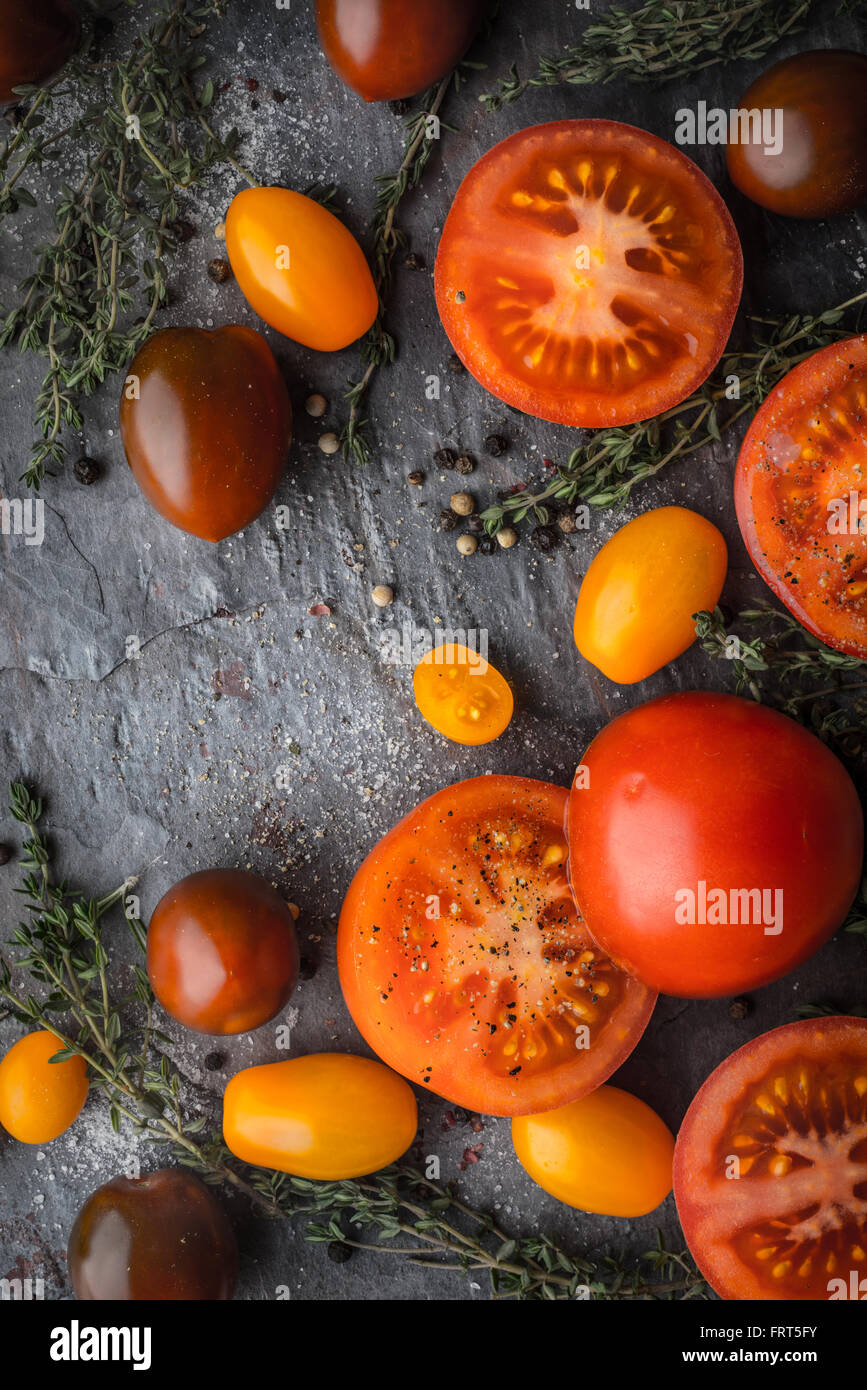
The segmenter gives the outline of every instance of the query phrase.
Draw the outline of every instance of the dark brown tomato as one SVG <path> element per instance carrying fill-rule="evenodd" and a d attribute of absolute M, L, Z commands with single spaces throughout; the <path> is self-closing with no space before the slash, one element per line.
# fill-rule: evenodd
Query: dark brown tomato
<path fill-rule="evenodd" d="M 190 1173 L 166 1168 L 136 1179 L 118 1176 L 97 1189 L 86 1201 L 73 1226 L 68 1249 L 68 1263 L 75 1297 L 81 1301 L 216 1301 L 232 1299 L 238 1272 L 238 1252 L 234 1234 L 225 1212 L 205 1185 Z"/>
<path fill-rule="evenodd" d="M 317 0 L 316 15 L 323 52 L 337 75 L 367 101 L 385 101 L 412 96 L 444 77 L 464 54 L 479 27 L 487 0 Z"/>
<path fill-rule="evenodd" d="M 824 218 L 854 209 L 867 198 L 867 56 L 843 50 L 820 50 L 798 54 L 774 65 L 754 82 L 738 104 L 742 111 L 782 111 L 782 147 L 777 154 L 769 152 L 773 145 L 756 134 L 745 143 L 729 143 L 727 150 L 728 169 L 734 183 L 747 197 L 768 210 L 795 218 Z"/>
<path fill-rule="evenodd" d="M 147 970 L 155 995 L 169 1014 L 187 1027 L 203 1033 L 221 1035 L 247 1032 L 270 1020 L 286 1006 L 298 980 L 299 952 L 293 917 L 286 903 L 268 883 L 251 872 L 233 869 L 199 871 L 183 879 L 164 895 L 151 916 L 147 940 Z"/>
<path fill-rule="evenodd" d="M 27 83 L 39 83 L 50 76 L 65 63 L 76 47 L 80 32 L 80 22 L 77 14 L 67 0 L 8 0 L 0 0 L 0 103 L 15 101 L 14 87 Z"/>
<path fill-rule="evenodd" d="M 132 472 L 145 497 L 162 516 L 185 532 L 215 542 L 241 530 L 260 514 L 273 496 L 285 465 L 292 436 L 292 414 L 288 391 L 266 339 L 249 327 L 233 325 L 210 331 L 194 328 L 170 328 L 157 333 L 142 346 L 131 364 L 122 393 L 120 422 L 123 444 Z"/>

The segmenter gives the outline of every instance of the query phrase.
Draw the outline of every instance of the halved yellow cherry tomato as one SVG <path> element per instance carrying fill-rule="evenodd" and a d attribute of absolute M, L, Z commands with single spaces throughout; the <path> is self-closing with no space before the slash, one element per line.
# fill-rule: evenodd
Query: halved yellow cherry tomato
<path fill-rule="evenodd" d="M 368 1175 L 396 1161 L 414 1141 L 418 1123 L 416 1099 L 408 1082 L 380 1062 L 352 1055 L 324 1053 L 244 1069 L 230 1080 L 224 1094 L 223 1129 L 225 1141 L 232 1153 L 247 1163 L 311 1179 L 340 1180 Z"/>
<path fill-rule="evenodd" d="M 727 547 L 720 531 L 702 516 L 681 506 L 668 506 L 649 511 L 622 526 L 596 554 L 581 585 L 574 618 L 574 640 L 581 654 L 613 681 L 629 685 L 644 679 L 684 652 L 696 638 L 692 614 L 717 605 L 727 570 Z"/>
<path fill-rule="evenodd" d="M 351 232 L 331 212 L 311 198 L 286 189 L 263 187 L 242 190 L 234 197 L 226 216 L 226 247 L 233 272 L 246 299 L 263 320 L 288 337 L 318 351 L 342 350 L 367 332 L 378 313 L 378 296 L 366 258 Z"/>
<path fill-rule="evenodd" d="M 535 1116 L 521 1116 L 512 1120 L 512 1137 L 517 1157 L 532 1179 L 547 1192 L 571 1207 L 594 1213 L 618 1217 L 634 1217 L 646 1214 L 661 1204 L 672 1189 L 674 1138 L 669 1129 L 650 1107 L 636 1097 L 616 1087 L 604 1085 L 573 1103 Z"/>
<path fill-rule="evenodd" d="M 479 654 L 457 643 L 447 643 L 432 649 L 416 666 L 413 677 L 414 694 L 420 714 L 444 737 L 463 745 L 481 745 L 496 739 L 508 726 L 514 710 L 514 700 L 510 687 L 502 675 Z"/>
<path fill-rule="evenodd" d="M 82 1058 L 75 1056 L 56 1063 L 50 1061 L 64 1046 L 49 1031 L 37 1031 L 27 1035 L 14 1044 L 0 1062 L 0 1125 L 19 1141 L 30 1144 L 43 1144 L 57 1137 L 70 1127 L 82 1109 L 88 1093 L 86 1067 Z"/>

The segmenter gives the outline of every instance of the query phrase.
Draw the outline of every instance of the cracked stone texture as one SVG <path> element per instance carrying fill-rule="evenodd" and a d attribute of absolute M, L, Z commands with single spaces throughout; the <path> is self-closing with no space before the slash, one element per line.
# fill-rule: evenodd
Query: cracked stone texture
<path fill-rule="evenodd" d="M 475 101 L 515 60 L 523 74 L 578 33 L 588 17 L 558 0 L 511 0 L 488 46 L 472 54 L 490 65 L 448 103 L 444 134 L 420 189 L 408 199 L 398 220 L 427 270 L 397 269 L 389 322 L 401 346 L 397 363 L 378 377 L 370 404 L 377 444 L 366 472 L 319 453 L 316 437 L 343 420 L 341 393 L 359 368 L 356 350 L 320 357 L 264 329 L 289 383 L 296 414 L 296 443 L 275 503 L 289 506 L 293 523 L 281 533 L 272 508 L 243 534 L 215 546 L 182 535 L 147 508 L 126 467 L 117 430 L 117 380 L 86 405 L 82 447 L 106 465 L 103 480 L 86 490 L 68 472 L 47 482 L 44 544 L 4 537 L 0 641 L 3 778 L 23 777 L 49 800 L 48 824 L 63 873 L 95 894 L 141 867 L 144 917 L 171 883 L 198 867 L 241 864 L 263 873 L 300 906 L 301 944 L 320 964 L 291 1002 L 292 1055 L 323 1049 L 365 1050 L 341 1000 L 334 958 L 335 919 L 353 870 L 376 839 L 421 798 L 453 780 L 495 769 L 566 783 L 588 739 L 613 715 L 656 694 L 680 688 L 726 687 L 728 673 L 695 650 L 637 688 L 617 689 L 577 656 L 570 635 L 578 581 L 598 546 L 635 512 L 671 501 L 694 506 L 720 526 L 731 548 L 725 602 L 733 609 L 767 596 L 740 543 L 730 497 L 737 439 L 682 463 L 644 486 L 621 514 L 600 513 L 549 559 L 522 542 L 511 552 L 463 560 L 432 524 L 455 486 L 431 461 L 436 447 L 456 445 L 480 459 L 470 490 L 490 501 L 496 489 L 542 475 L 542 458 L 565 459 L 576 435 L 510 411 L 446 365 L 451 351 L 437 318 L 430 276 L 442 223 L 460 179 L 480 154 L 509 133 L 542 120 L 590 115 L 625 120 L 672 139 L 675 110 L 700 100 L 729 107 L 766 63 L 741 63 L 658 89 L 623 84 L 535 91 L 494 117 Z M 214 80 L 232 84 L 215 107 L 215 119 L 244 133 L 243 161 L 266 183 L 336 182 L 346 221 L 364 238 L 375 177 L 400 162 L 400 123 L 386 107 L 367 107 L 338 81 L 320 56 L 309 4 L 285 10 L 254 0 L 214 25 L 206 50 Z M 864 1001 L 863 941 L 839 936 L 798 972 L 756 994 L 747 1020 L 730 1019 L 727 1001 L 661 1000 L 642 1043 L 615 1079 L 653 1105 L 673 1128 L 708 1072 L 741 1043 L 791 1018 L 798 1002 L 826 999 L 845 1009 Z M 0 1277 L 28 1273 L 44 1278 L 47 1298 L 69 1298 L 64 1248 L 75 1213 L 91 1190 L 137 1157 L 133 1138 L 111 1133 L 101 1101 L 93 1096 L 72 1131 L 39 1150 L 0 1134 Z M 683 1245 L 672 1200 L 647 1219 L 624 1221 L 584 1216 L 547 1198 L 516 1164 L 504 1119 L 443 1130 L 444 1102 L 422 1096 L 421 1152 L 439 1154 L 445 1178 L 459 1176 L 466 1201 L 493 1209 L 510 1232 L 553 1232 L 574 1251 L 646 1250 L 658 1226 L 675 1249 Z M 857 292 L 864 272 L 864 219 L 858 214 L 819 224 L 784 222 L 747 203 L 730 187 L 719 148 L 691 151 L 728 200 L 746 248 L 745 312 L 816 311 Z M 406 624 L 488 629 L 491 655 L 514 686 L 518 711 L 507 734 L 489 748 L 464 749 L 442 742 L 414 711 L 410 668 L 382 660 L 385 629 Z M 254 1220 L 241 1202 L 227 1200 L 243 1250 L 240 1298 L 269 1300 L 284 1285 L 296 1299 L 461 1299 L 487 1297 L 484 1282 L 369 1255 L 338 1266 L 286 1226 Z M 220 249 L 212 234 L 240 180 L 226 169 L 183 209 L 199 231 L 172 263 L 172 302 L 161 324 L 259 323 L 233 283 L 213 285 L 204 266 Z M 169 1023 L 173 1060 L 189 1083 L 193 1106 L 216 1116 L 224 1081 L 240 1066 L 277 1058 L 274 1026 L 216 1044 Z M 19 497 L 41 364 L 7 351 L 0 361 L 2 494 Z M 7 221 L 0 233 L 0 300 L 26 271 L 29 247 L 49 230 L 47 205 Z M 827 4 L 807 33 L 783 42 L 773 56 L 824 46 L 860 47 L 855 27 Z M 17 920 L 13 865 L 0 871 L 3 939 Z M 114 966 L 121 988 L 133 955 L 123 925 L 112 928 Z M 302 402 L 313 388 L 332 403 L 323 424 L 308 419 Z M 394 586 L 394 607 L 377 611 L 369 598 L 376 582 Z M 508 453 L 493 461 L 481 447 L 491 431 L 509 438 Z M 463 1148 L 481 1142 L 481 1161 L 459 1174 Z M 425 400 L 424 377 L 442 376 L 442 400 Z M 222 1072 L 206 1071 L 203 1058 L 218 1045 L 226 1060 Z M 0 1045 L 9 1046 L 22 1030 L 10 1019 L 0 1022 Z M 17 844 L 16 828 L 6 816 L 1 838 Z M 411 469 L 425 471 L 424 487 L 407 486 Z"/>

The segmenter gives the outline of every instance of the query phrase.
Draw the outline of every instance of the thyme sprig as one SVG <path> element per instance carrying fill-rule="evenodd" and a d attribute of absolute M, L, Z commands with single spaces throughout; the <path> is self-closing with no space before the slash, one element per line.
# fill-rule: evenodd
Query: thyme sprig
<path fill-rule="evenodd" d="M 712 612 L 705 610 L 694 615 L 697 636 L 702 649 L 712 657 L 730 660 L 735 677 L 737 693 L 749 693 L 756 701 L 761 701 L 765 685 L 770 681 L 783 692 L 783 707 L 791 714 L 806 703 L 867 687 L 867 662 L 830 648 L 804 629 L 792 615 L 764 603 L 755 608 L 742 610 L 733 621 L 754 633 L 750 638 L 733 632 L 719 606 Z M 857 681 L 840 681 L 841 673 L 859 671 L 864 678 Z M 819 690 L 803 687 L 811 682 L 817 682 L 824 687 Z"/>
<path fill-rule="evenodd" d="M 22 480 L 37 491 L 48 469 L 63 463 L 63 428 L 81 429 L 80 399 L 90 396 L 107 377 L 125 365 L 151 331 L 156 313 L 168 301 L 166 254 L 177 245 L 178 193 L 195 186 L 218 164 L 228 160 L 251 183 L 255 182 L 235 159 L 237 131 L 218 138 L 206 114 L 215 96 L 212 82 L 194 86 L 196 72 L 204 60 L 191 43 L 204 34 L 207 20 L 223 13 L 224 0 L 160 0 L 130 46 L 129 57 L 116 63 L 95 62 L 84 50 L 49 85 L 17 88 L 26 107 L 13 138 L 0 147 L 0 220 L 38 200 L 27 184 L 29 177 L 58 167 L 77 170 L 72 182 L 62 181 L 51 239 L 35 247 L 33 272 L 19 285 L 20 303 L 0 313 L 0 347 L 16 342 L 19 350 L 46 358 L 47 370 L 34 407 L 38 435 Z M 77 100 L 79 111 L 70 118 L 67 97 Z M 144 311 L 130 322 L 137 300 Z"/>
<path fill-rule="evenodd" d="M 529 88 L 569 83 L 575 85 L 601 85 L 621 77 L 636 83 L 658 83 L 694 76 L 696 72 L 721 63 L 763 57 L 784 35 L 799 31 L 817 0 L 647 0 L 634 11 L 615 6 L 601 19 L 587 26 L 580 40 L 556 58 L 540 58 L 535 76 L 521 81 L 515 64 L 496 90 L 478 98 L 492 112 L 517 101 Z"/>
<path fill-rule="evenodd" d="M 378 176 L 374 215 L 371 227 L 373 276 L 379 300 L 377 316 L 361 343 L 361 359 L 364 369 L 361 378 L 351 383 L 345 397 L 349 404 L 349 416 L 341 431 L 340 444 L 344 455 L 363 467 L 370 461 L 371 449 L 366 433 L 368 422 L 361 413 L 373 379 L 378 369 L 393 362 L 397 349 L 396 341 L 384 325 L 387 301 L 392 282 L 394 257 L 399 248 L 406 245 L 406 237 L 394 223 L 405 195 L 418 186 L 435 147 L 432 130 L 448 128 L 438 115 L 451 88 L 460 89 L 463 68 L 471 65 L 463 62 L 422 96 L 420 108 L 404 119 L 403 157 L 396 173 Z"/>
<path fill-rule="evenodd" d="M 572 504 L 580 502 L 592 507 L 615 507 L 623 504 L 639 484 L 690 453 L 718 441 L 743 416 L 757 409 L 772 388 L 796 365 L 821 347 L 857 331 L 838 326 L 846 311 L 867 301 L 867 291 L 817 315 L 803 315 L 782 319 L 751 317 L 752 341 L 747 349 L 730 348 L 706 383 L 689 398 L 660 415 L 627 427 L 594 430 L 589 442 L 578 446 L 538 493 L 523 486 L 500 495 L 500 501 L 484 510 L 481 517 L 489 534 L 524 520 L 530 513 L 542 525 L 550 519 L 547 503 Z"/>
<path fill-rule="evenodd" d="M 22 1024 L 49 1029 L 58 1040 L 57 1059 L 76 1054 L 86 1061 L 92 1084 L 107 1096 L 113 1127 L 129 1122 L 143 1139 L 168 1146 L 173 1157 L 212 1184 L 226 1184 L 250 1199 L 258 1214 L 275 1219 L 302 1218 L 304 1239 L 314 1244 L 333 1242 L 461 1274 L 486 1273 L 495 1298 L 693 1299 L 709 1297 L 708 1288 L 686 1253 L 667 1250 L 659 1236 L 655 1247 L 635 1260 L 607 1256 L 598 1261 L 569 1253 L 547 1237 L 511 1238 L 488 1213 L 478 1211 L 462 1199 L 455 1186 L 432 1180 L 411 1165 L 397 1164 L 372 1177 L 334 1182 L 315 1182 L 238 1163 L 215 1132 L 208 1132 L 209 1116 L 194 1113 L 182 1079 L 162 1048 L 172 1041 L 154 1024 L 155 1003 L 145 969 L 133 964 L 133 989 L 115 1002 L 109 977 L 110 949 L 105 927 L 110 912 L 119 906 L 141 952 L 147 943 L 132 892 L 138 877 L 130 876 L 113 891 L 92 900 L 54 878 L 49 843 L 40 829 L 44 807 L 21 782 L 11 788 L 11 812 L 25 830 L 20 893 L 29 915 L 10 938 L 21 954 L 11 964 L 0 954 L 0 1000 Z M 13 974 L 28 974 L 39 994 L 13 986 Z"/>

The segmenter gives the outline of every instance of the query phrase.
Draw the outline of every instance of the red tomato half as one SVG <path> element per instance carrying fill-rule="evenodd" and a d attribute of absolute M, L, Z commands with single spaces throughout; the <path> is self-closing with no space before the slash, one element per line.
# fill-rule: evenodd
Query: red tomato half
<path fill-rule="evenodd" d="M 867 1019 L 828 1016 L 779 1027 L 740 1048 L 713 1072 L 691 1103 L 677 1139 L 674 1164 L 674 1194 L 687 1243 L 703 1275 L 722 1298 L 753 1300 L 865 1300 L 867 1291 Z"/>
<path fill-rule="evenodd" d="M 448 337 L 467 367 L 486 389 L 508 404 L 544 419 L 577 426 L 625 425 L 661 413 L 690 395 L 707 377 L 721 356 L 735 316 L 744 279 L 741 249 L 732 219 L 715 188 L 693 162 L 664 140 L 629 125 L 604 120 L 572 120 L 530 127 L 499 143 L 472 168 L 460 186 L 445 225 L 436 263 L 435 285 L 438 308 Z"/>
<path fill-rule="evenodd" d="M 862 659 L 867 658 L 867 496 L 863 492 L 867 470 L 867 338 L 866 334 L 829 345 L 796 366 L 770 393 L 753 420 L 740 451 L 735 483 L 735 504 L 740 528 L 750 556 L 762 577 L 803 626 L 828 645 Z"/>
<path fill-rule="evenodd" d="M 574 908 L 565 874 L 566 847 L 563 826 L 568 792 L 549 783 L 493 774 L 460 782 L 423 801 L 378 843 L 357 872 L 344 902 L 338 933 L 338 963 L 345 1000 L 362 1035 L 383 1060 L 412 1081 L 472 1110 L 502 1115 L 531 1114 L 572 1102 L 603 1083 L 637 1045 L 652 1012 L 656 994 L 618 971 L 590 941 Z"/>
<path fill-rule="evenodd" d="M 413 96 L 445 76 L 464 54 L 479 27 L 488 0 L 316 0 L 316 16 L 323 52 L 340 79 L 368 101 L 385 101 Z"/>
<path fill-rule="evenodd" d="M 857 792 L 845 768 L 818 738 L 790 718 L 754 702 L 723 694 L 687 691 L 654 700 L 617 717 L 591 742 L 575 780 L 569 806 L 570 874 L 576 900 L 592 937 L 622 967 L 662 993 L 692 998 L 730 995 L 777 980 L 815 952 L 842 922 L 860 883 L 864 821 Z"/>

